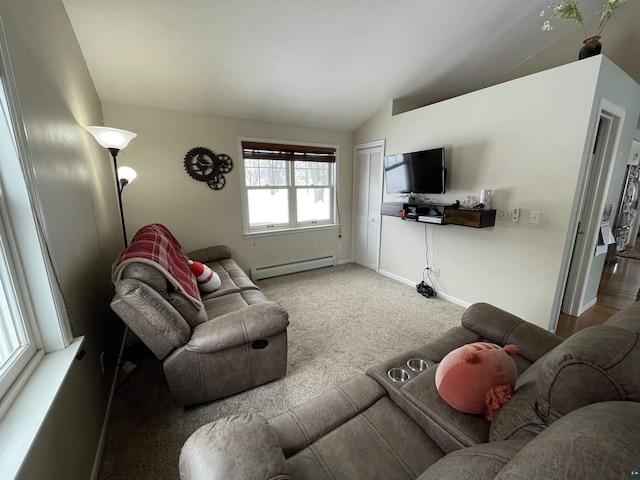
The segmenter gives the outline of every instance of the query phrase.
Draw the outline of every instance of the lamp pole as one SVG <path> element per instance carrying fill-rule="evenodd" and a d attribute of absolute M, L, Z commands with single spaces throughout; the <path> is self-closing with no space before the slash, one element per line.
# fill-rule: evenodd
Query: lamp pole
<path fill-rule="evenodd" d="M 120 216 L 123 235 L 124 245 L 125 249 L 128 245 L 128 241 L 126 231 L 122 198 L 122 191 L 125 185 L 121 185 L 118 176 L 117 156 L 120 150 L 116 148 L 107 148 L 111 154 L 113 159 L 114 167 L 118 197 Z"/>

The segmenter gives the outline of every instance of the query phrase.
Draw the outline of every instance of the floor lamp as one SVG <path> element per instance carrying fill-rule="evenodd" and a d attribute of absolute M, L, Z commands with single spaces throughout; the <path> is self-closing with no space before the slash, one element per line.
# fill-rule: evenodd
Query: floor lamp
<path fill-rule="evenodd" d="M 128 245 L 122 201 L 122 192 L 125 186 L 131 182 L 136 177 L 136 173 L 131 167 L 122 167 L 119 169 L 117 165 L 117 156 L 120 150 L 124 149 L 132 139 L 138 136 L 134 133 L 119 129 L 100 126 L 89 126 L 85 129 L 90 132 L 101 146 L 109 150 L 113 159 L 114 169 L 116 177 L 116 183 L 124 243 L 125 249 Z"/>

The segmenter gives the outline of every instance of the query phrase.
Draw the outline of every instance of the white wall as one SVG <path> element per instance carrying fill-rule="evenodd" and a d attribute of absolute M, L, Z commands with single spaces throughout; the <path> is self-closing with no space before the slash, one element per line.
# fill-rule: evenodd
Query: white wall
<path fill-rule="evenodd" d="M 44 218 L 48 243 L 59 278 L 72 325 L 73 335 L 85 337 L 85 356 L 73 364 L 20 473 L 20 477 L 28 480 L 59 478 L 85 480 L 90 477 L 105 415 L 112 377 L 101 373 L 99 355 L 105 350 L 107 358 L 115 358 L 123 331 L 122 324 L 108 307 L 114 291 L 110 281 L 110 266 L 121 245 L 116 190 L 108 153 L 96 144 L 83 126 L 101 122 L 101 106 L 61 0 L 0 1 L 0 11 L 15 79 Z"/>
<path fill-rule="evenodd" d="M 603 32 L 601 41 L 603 54 L 616 64 L 637 82 L 640 82 L 640 64 L 637 60 L 640 43 L 640 31 L 637 27 L 637 21 L 640 16 L 640 2 L 625 2 L 610 20 Z M 584 31 L 580 25 L 571 21 L 565 21 L 573 28 L 571 32 L 556 42 L 521 63 L 498 78 L 494 83 L 499 83 L 565 64 L 569 61 L 577 59 L 579 50 L 585 37 Z M 595 15 L 584 22 L 589 36 L 597 32 L 599 21 L 599 15 Z M 540 35 L 545 35 L 544 31 L 539 31 Z"/>
<path fill-rule="evenodd" d="M 604 57 L 598 80 L 594 102 L 594 115 L 598 115 L 601 100 L 605 99 L 624 111 L 624 121 L 621 125 L 619 147 L 615 157 L 611 175 L 611 182 L 605 200 L 605 204 L 612 204 L 613 208 L 610 223 L 613 228 L 618 213 L 620 197 L 624 184 L 627 165 L 640 114 L 640 85 L 608 58 Z M 595 257 L 591 270 L 583 304 L 595 302 L 606 255 Z"/>
<path fill-rule="evenodd" d="M 492 208 L 520 207 L 520 223 L 498 221 L 494 228 L 477 229 L 455 226 L 422 225 L 391 217 L 382 217 L 381 270 L 412 282 L 421 281 L 425 260 L 425 236 L 428 243 L 430 263 L 441 271 L 435 287 L 446 297 L 463 304 L 484 301 L 497 305 L 543 327 L 548 328 L 568 233 L 568 225 L 585 146 L 592 122 L 592 107 L 601 59 L 595 58 L 556 68 L 392 117 L 389 104 L 355 134 L 355 144 L 385 138 L 387 154 L 444 146 L 446 150 L 448 169 L 448 193 L 435 199 L 442 203 L 452 203 L 469 195 L 478 196 L 482 187 L 494 190 Z M 541 211 L 541 219 L 538 225 L 528 223 L 531 210 Z M 385 195 L 386 201 L 393 201 L 394 195 Z"/>
<path fill-rule="evenodd" d="M 229 245 L 236 260 L 246 269 L 332 254 L 337 254 L 340 260 L 350 259 L 351 229 L 351 208 L 353 140 L 350 133 L 306 128 L 111 104 L 105 104 L 103 108 L 107 125 L 132 131 L 139 135 L 118 157 L 119 165 L 129 165 L 137 171 L 139 177 L 122 192 L 128 234 L 130 239 L 139 228 L 149 223 L 158 222 L 167 226 L 187 251 L 219 244 Z M 335 144 L 339 149 L 338 167 L 340 216 L 342 223 L 342 238 L 338 238 L 339 229 L 333 228 L 302 233 L 275 235 L 248 238 L 243 237 L 243 230 L 238 143 L 238 137 L 255 137 L 275 140 Z M 188 176 L 183 165 L 185 155 L 192 148 L 200 146 L 231 156 L 234 163 L 233 171 L 225 175 L 227 183 L 223 189 L 216 191 Z"/>

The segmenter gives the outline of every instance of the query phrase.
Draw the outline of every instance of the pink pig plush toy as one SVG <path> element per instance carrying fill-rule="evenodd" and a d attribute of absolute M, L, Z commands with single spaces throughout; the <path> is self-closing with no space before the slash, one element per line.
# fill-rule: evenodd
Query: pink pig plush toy
<path fill-rule="evenodd" d="M 518 354 L 518 347 L 514 345 L 507 345 L 503 348 L 495 344 L 484 342 L 478 342 L 465 345 L 448 353 L 437 367 L 435 378 L 436 386 L 441 397 L 453 408 L 464 413 L 473 414 L 484 414 L 488 420 L 493 420 L 496 411 L 511 398 L 515 384 L 517 375 L 515 363 L 511 355 Z"/>

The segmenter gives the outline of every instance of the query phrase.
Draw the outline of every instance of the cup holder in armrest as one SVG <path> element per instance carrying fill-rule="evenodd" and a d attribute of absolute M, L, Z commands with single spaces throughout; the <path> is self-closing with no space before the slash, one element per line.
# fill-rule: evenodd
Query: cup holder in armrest
<path fill-rule="evenodd" d="M 425 370 L 430 366 L 425 360 L 418 358 L 410 358 L 406 363 L 409 369 L 415 372 L 420 372 Z"/>
<path fill-rule="evenodd" d="M 405 370 L 401 368 L 392 368 L 388 370 L 387 374 L 390 379 L 394 382 L 405 382 L 410 379 L 409 373 Z"/>

